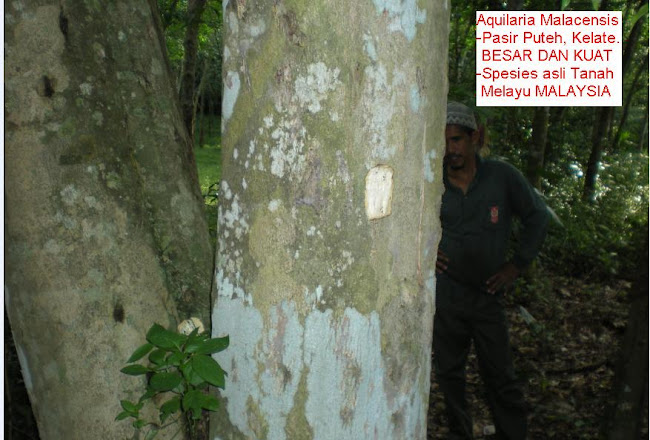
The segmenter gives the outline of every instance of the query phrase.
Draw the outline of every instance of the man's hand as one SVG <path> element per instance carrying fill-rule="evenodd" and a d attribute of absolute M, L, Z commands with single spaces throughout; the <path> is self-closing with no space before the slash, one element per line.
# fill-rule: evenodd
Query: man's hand
<path fill-rule="evenodd" d="M 490 294 L 494 294 L 503 288 L 508 287 L 513 283 L 520 274 L 520 270 L 512 263 L 507 263 L 502 266 L 500 270 L 486 281 L 487 290 Z"/>
<path fill-rule="evenodd" d="M 447 256 L 440 250 L 438 249 L 437 255 L 436 266 L 436 274 L 440 274 L 446 271 L 448 266 L 449 260 Z"/>

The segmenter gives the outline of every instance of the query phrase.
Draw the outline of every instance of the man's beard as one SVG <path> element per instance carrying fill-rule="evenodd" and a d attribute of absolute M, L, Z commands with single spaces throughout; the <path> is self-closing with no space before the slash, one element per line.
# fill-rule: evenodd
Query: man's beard
<path fill-rule="evenodd" d="M 458 154 L 450 154 L 445 156 L 444 160 L 447 165 L 453 170 L 459 170 L 464 168 L 465 164 L 465 162 L 463 156 Z"/>

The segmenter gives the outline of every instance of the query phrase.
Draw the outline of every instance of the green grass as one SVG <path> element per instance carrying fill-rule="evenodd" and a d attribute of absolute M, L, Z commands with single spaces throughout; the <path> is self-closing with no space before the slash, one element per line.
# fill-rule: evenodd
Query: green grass
<path fill-rule="evenodd" d="M 194 152 L 197 165 L 201 191 L 205 198 L 211 199 L 215 189 L 215 184 L 218 184 L 221 174 L 221 152 L 220 143 L 214 144 L 206 144 L 202 147 L 195 147 Z"/>
<path fill-rule="evenodd" d="M 207 219 L 212 237 L 216 238 L 217 216 L 218 186 L 221 175 L 221 141 L 218 129 L 220 125 L 220 120 L 217 116 L 210 126 L 217 128 L 216 133 L 205 133 L 204 138 L 203 145 L 199 146 L 198 141 L 199 136 L 198 129 L 200 122 L 197 125 L 197 132 L 195 136 L 195 145 L 194 150 L 195 158 L 198 170 L 199 181 L 204 199 Z"/>

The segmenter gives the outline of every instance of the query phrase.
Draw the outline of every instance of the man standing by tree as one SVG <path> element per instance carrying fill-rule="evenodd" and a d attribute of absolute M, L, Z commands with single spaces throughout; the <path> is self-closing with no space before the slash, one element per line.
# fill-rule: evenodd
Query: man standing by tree
<path fill-rule="evenodd" d="M 447 106 L 446 147 L 443 178 L 446 191 L 442 197 L 441 218 L 443 232 L 438 253 L 437 269 L 438 275 L 433 345 L 436 376 L 445 397 L 451 438 L 472 439 L 472 424 L 465 397 L 465 367 L 470 345 L 474 341 L 482 376 L 488 391 L 488 402 L 494 418 L 498 439 L 525 439 L 527 423 L 523 395 L 517 383 L 511 358 L 507 325 L 502 300 L 504 291 L 535 257 L 544 239 L 547 220 L 546 206 L 520 172 L 510 165 L 499 161 L 481 159 L 478 155 L 480 133 L 473 112 L 463 104 L 451 102 Z M 512 258 L 506 259 L 513 215 L 521 219 L 522 227 L 518 248 Z"/>

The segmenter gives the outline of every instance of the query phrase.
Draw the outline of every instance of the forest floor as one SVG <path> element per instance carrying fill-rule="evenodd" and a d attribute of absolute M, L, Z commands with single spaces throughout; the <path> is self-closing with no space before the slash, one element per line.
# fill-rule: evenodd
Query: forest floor
<path fill-rule="evenodd" d="M 544 274 L 545 284 L 535 292 L 531 287 L 522 292 L 521 288 L 506 296 L 506 310 L 510 326 L 510 335 L 517 374 L 522 383 L 528 406 L 529 439 L 597 439 L 610 397 L 616 359 L 627 321 L 628 311 L 627 294 L 632 285 L 626 281 L 615 281 L 608 284 L 595 284 L 587 281 Z M 488 438 L 494 428 L 485 399 L 485 389 L 479 376 L 476 355 L 471 349 L 467 371 L 467 395 L 473 418 L 475 438 Z M 444 439 L 447 433 L 443 398 L 432 374 L 428 439 Z M 642 438 L 648 439 L 648 408 L 646 400 Z M 525 311 L 536 320 L 532 323 Z"/>
<path fill-rule="evenodd" d="M 517 372 L 523 383 L 529 409 L 529 439 L 597 439 L 612 385 L 614 367 L 628 315 L 627 294 L 631 284 L 623 280 L 605 284 L 595 284 L 570 278 L 544 275 L 545 283 L 541 288 L 520 288 L 506 297 L 507 312 L 510 323 L 511 337 Z M 38 436 L 22 381 L 7 322 L 5 322 L 5 438 L 15 440 L 38 440 Z M 469 403 L 473 411 L 476 439 L 487 438 L 483 433 L 490 430 L 492 424 L 483 394 L 483 387 L 478 373 L 476 357 L 472 352 L 467 370 Z M 446 433 L 443 400 L 432 373 L 431 399 L 429 413 L 429 439 L 443 439 Z M 536 320 L 531 324 L 527 323 L 519 307 L 524 307 Z M 648 438 L 647 404 L 642 438 Z"/>

